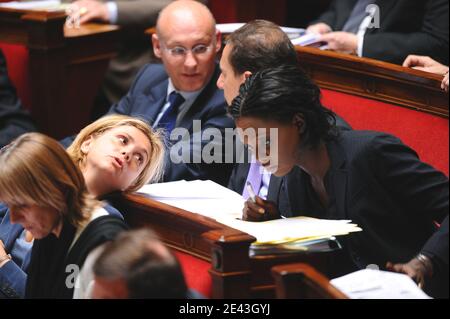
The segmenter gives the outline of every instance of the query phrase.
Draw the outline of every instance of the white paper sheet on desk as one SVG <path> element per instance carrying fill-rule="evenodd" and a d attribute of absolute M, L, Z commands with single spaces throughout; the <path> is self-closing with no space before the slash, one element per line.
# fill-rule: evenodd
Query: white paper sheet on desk
<path fill-rule="evenodd" d="M 223 219 L 219 221 L 231 227 L 247 233 L 257 238 L 257 243 L 262 244 L 276 244 L 319 237 L 330 237 L 343 235 L 347 235 L 350 233 L 362 231 L 361 228 L 347 220 L 323 220 L 306 217 L 293 217 L 295 218 L 280 219 L 266 222 L 256 223 L 247 222 L 239 220 L 229 220 Z"/>
<path fill-rule="evenodd" d="M 220 32 L 225 34 L 229 34 L 234 32 L 246 24 L 244 23 L 226 23 L 224 24 L 217 24 L 217 29 L 221 31 Z M 298 37 L 306 32 L 306 30 L 302 28 L 281 27 L 282 30 L 291 37 L 291 36 L 294 38 Z"/>
<path fill-rule="evenodd" d="M 40 1 L 27 1 L 23 2 L 15 1 L 10 2 L 0 3 L 0 7 L 13 9 L 32 10 L 58 11 L 64 11 L 67 6 L 62 4 L 60 0 L 44 0 Z"/>
<path fill-rule="evenodd" d="M 349 297 L 353 299 L 430 299 L 417 285 L 408 275 L 369 269 L 365 269 L 330 281 L 333 285 Z"/>
<path fill-rule="evenodd" d="M 146 185 L 138 191 L 153 199 L 163 203 L 195 213 L 212 218 L 228 226 L 245 232 L 255 237 L 258 243 L 264 244 L 267 243 L 282 243 L 309 238 L 324 237 L 331 237 L 340 235 L 344 235 L 362 230 L 349 221 L 322 220 L 306 217 L 298 217 L 259 223 L 247 222 L 240 220 L 245 202 L 241 195 L 211 181 L 179 181 L 169 183 Z"/>
<path fill-rule="evenodd" d="M 151 198 L 169 205 L 209 217 L 215 219 L 233 219 L 242 217 L 242 210 L 245 202 L 242 196 L 222 186 L 211 181 L 180 181 L 158 184 L 146 185 L 138 191 Z"/>

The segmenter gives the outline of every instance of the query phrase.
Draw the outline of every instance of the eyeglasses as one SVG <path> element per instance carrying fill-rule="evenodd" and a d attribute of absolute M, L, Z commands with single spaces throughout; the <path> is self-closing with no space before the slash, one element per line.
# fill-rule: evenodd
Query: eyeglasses
<path fill-rule="evenodd" d="M 212 50 L 213 46 L 213 44 L 208 45 L 199 44 L 191 49 L 187 49 L 181 46 L 177 46 L 173 48 L 169 48 L 163 47 L 172 57 L 177 58 L 184 58 L 187 56 L 188 52 L 190 52 L 195 56 L 200 56 L 204 55 L 208 53 Z"/>

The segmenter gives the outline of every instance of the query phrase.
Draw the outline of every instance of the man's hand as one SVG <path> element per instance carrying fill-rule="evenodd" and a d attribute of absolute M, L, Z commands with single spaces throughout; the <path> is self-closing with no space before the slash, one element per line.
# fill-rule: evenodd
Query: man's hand
<path fill-rule="evenodd" d="M 259 222 L 277 219 L 281 218 L 277 207 L 274 203 L 261 199 L 260 197 L 256 197 L 256 204 L 250 199 L 246 202 L 243 211 L 243 220 L 248 221 L 255 222 Z"/>
<path fill-rule="evenodd" d="M 309 33 L 311 33 L 320 34 L 320 35 L 332 32 L 332 30 L 330 26 L 324 23 L 318 23 L 308 27 L 306 31 Z"/>
<path fill-rule="evenodd" d="M 425 282 L 427 278 L 431 278 L 433 274 L 433 267 L 431 262 L 427 257 L 427 261 L 421 260 L 417 257 L 416 257 L 406 264 L 394 264 L 390 262 L 387 263 L 386 268 L 387 270 L 408 275 L 410 277 L 418 284 L 421 289 L 425 286 Z"/>
<path fill-rule="evenodd" d="M 402 65 L 405 67 L 412 68 L 418 70 L 438 74 L 443 76 L 448 72 L 449 68 L 436 61 L 429 57 L 425 56 L 409 55 Z"/>
<path fill-rule="evenodd" d="M 329 48 L 334 51 L 345 53 L 356 54 L 358 46 L 358 37 L 354 34 L 346 32 L 333 32 L 322 35 L 320 40 L 327 43 Z"/>
<path fill-rule="evenodd" d="M 447 74 L 446 74 L 442 83 L 441 88 L 447 92 L 448 94 L 449 90 L 449 74 L 447 70 Z"/>
<path fill-rule="evenodd" d="M 92 21 L 98 21 L 105 22 L 109 23 L 110 20 L 109 13 L 106 3 L 104 3 L 94 0 L 80 0 L 72 3 L 72 6 L 74 9 L 80 16 L 80 25 Z"/>

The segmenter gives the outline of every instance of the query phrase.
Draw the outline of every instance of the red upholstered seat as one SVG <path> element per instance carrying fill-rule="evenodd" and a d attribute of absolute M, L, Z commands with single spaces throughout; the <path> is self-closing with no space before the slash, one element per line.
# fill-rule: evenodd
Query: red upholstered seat
<path fill-rule="evenodd" d="M 422 161 L 430 164 L 437 169 L 449 176 L 449 123 L 448 119 L 409 109 L 376 101 L 329 90 L 322 90 L 323 98 L 323 104 L 345 119 L 354 129 L 361 130 L 371 130 L 389 133 L 398 137 L 406 144 L 415 150 L 419 155 Z"/>
<path fill-rule="evenodd" d="M 6 58 L 9 76 L 13 84 L 17 88 L 17 93 L 23 104 L 26 108 L 30 108 L 31 104 L 31 92 L 29 72 L 29 56 L 27 48 L 25 46 L 12 44 L 0 43 L 0 48 L 3 52 Z"/>
<path fill-rule="evenodd" d="M 210 275 L 208 271 L 211 267 L 211 264 L 203 260 L 187 254 L 178 251 L 174 251 L 174 253 L 178 259 L 181 265 L 188 287 L 195 290 L 200 293 L 204 296 L 208 298 L 212 298 L 212 280 Z"/>

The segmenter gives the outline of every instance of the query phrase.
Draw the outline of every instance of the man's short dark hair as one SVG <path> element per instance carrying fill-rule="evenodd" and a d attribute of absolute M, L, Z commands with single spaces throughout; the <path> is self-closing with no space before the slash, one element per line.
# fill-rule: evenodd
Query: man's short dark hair
<path fill-rule="evenodd" d="M 128 290 L 130 299 L 185 299 L 187 296 L 187 286 L 181 268 L 178 261 L 160 241 L 156 235 L 149 229 L 143 229 L 141 230 L 133 231 L 122 233 L 113 241 L 107 244 L 94 265 L 93 269 L 95 276 L 111 280 L 123 279 L 126 283 Z"/>
<path fill-rule="evenodd" d="M 273 120 L 283 123 L 291 123 L 296 115 L 300 115 L 304 121 L 304 125 L 301 135 L 301 147 L 314 148 L 319 145 L 320 141 L 329 139 L 336 135 L 336 131 L 335 124 L 336 122 L 334 113 L 322 106 L 320 89 L 307 75 L 299 66 L 287 65 L 282 66 L 257 72 L 247 79 L 245 83 L 241 86 L 239 95 L 234 100 L 232 104 L 228 109 L 229 114 L 236 120 L 242 117 L 253 117 L 265 120 Z"/>
<path fill-rule="evenodd" d="M 265 69 L 283 64 L 288 64 L 295 65 L 298 63 L 297 54 L 293 45 L 288 36 L 282 30 L 279 26 L 271 22 L 263 20 L 255 20 L 248 23 L 230 35 L 227 40 L 227 44 L 232 46 L 231 52 L 229 57 L 229 61 L 236 74 L 241 74 L 247 71 L 254 73 Z"/>

